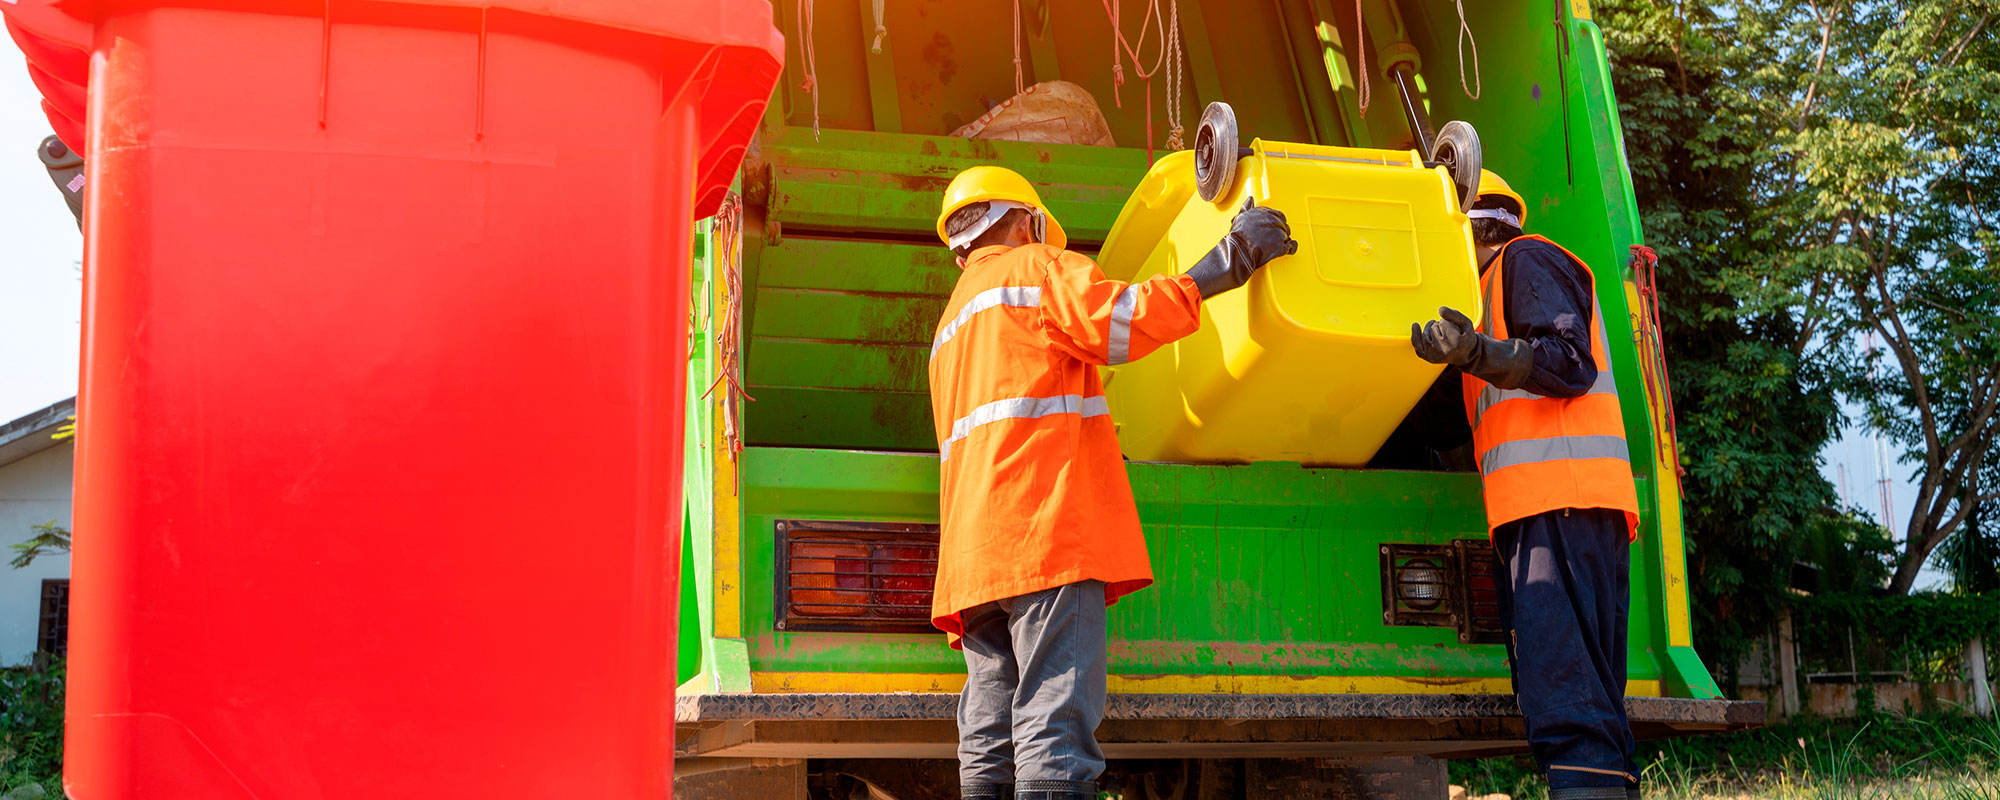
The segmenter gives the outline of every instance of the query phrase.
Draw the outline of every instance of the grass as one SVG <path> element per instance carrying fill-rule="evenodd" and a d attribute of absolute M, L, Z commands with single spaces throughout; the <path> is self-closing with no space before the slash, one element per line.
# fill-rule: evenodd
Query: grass
<path fill-rule="evenodd" d="M 1896 717 L 1881 715 L 1852 720 L 1803 719 L 1736 733 L 1640 744 L 1639 754 L 1648 800 L 1686 800 L 1694 798 L 1737 798 L 1741 800 L 2000 800 L 2000 722 L 1957 716 Z M 1509 757 L 1451 762 L 1452 783 L 1465 786 L 1473 796 L 1503 792 L 1519 800 L 1546 798 L 1546 789 L 1528 757 Z"/>

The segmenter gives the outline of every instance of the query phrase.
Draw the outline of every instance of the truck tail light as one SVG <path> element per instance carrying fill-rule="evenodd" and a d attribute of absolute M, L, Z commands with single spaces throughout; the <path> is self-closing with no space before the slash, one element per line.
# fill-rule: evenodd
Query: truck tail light
<path fill-rule="evenodd" d="M 1502 617 L 1499 584 L 1507 578 L 1497 553 L 1489 542 L 1477 540 L 1456 540 L 1453 545 L 1459 550 L 1460 560 L 1464 570 L 1464 606 L 1466 619 L 1461 624 L 1461 641 L 1471 643 L 1493 643 L 1506 641 L 1506 628 Z"/>
<path fill-rule="evenodd" d="M 873 550 L 875 557 L 870 602 L 878 607 L 885 616 L 928 620 L 934 587 L 938 556 L 937 545 L 875 544 Z"/>
<path fill-rule="evenodd" d="M 776 523 L 776 627 L 781 630 L 847 632 L 935 632 L 929 622 L 938 556 L 938 526 L 914 523 L 783 520 Z"/>
<path fill-rule="evenodd" d="M 1401 604 L 1417 611 L 1433 611 L 1446 602 L 1448 591 L 1445 572 L 1438 563 L 1428 558 L 1414 558 L 1395 567 L 1395 582 L 1397 598 Z"/>
<path fill-rule="evenodd" d="M 1504 643 L 1506 630 L 1501 617 L 1499 581 L 1504 579 L 1500 563 L 1490 543 L 1482 540 L 1462 539 L 1443 545 L 1393 543 L 1381 545 L 1383 623 L 1392 626 L 1432 626 L 1458 629 L 1460 643 Z"/>
<path fill-rule="evenodd" d="M 865 613 L 868 577 L 867 567 L 870 548 L 866 543 L 850 543 L 833 540 L 811 541 L 795 541 L 790 546 L 792 586 L 790 605 L 794 612 L 809 616 L 852 616 Z"/>

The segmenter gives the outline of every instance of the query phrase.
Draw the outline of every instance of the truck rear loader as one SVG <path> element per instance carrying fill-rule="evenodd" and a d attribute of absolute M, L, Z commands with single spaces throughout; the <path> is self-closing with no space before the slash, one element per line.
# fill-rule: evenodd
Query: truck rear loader
<path fill-rule="evenodd" d="M 1245 139 L 1405 152 L 1423 167 L 1447 119 L 1476 127 L 1484 162 L 1528 198 L 1531 227 L 1584 257 L 1596 277 L 1643 513 L 1632 562 L 1629 711 L 1641 739 L 1734 729 L 1761 723 L 1762 706 L 1725 700 L 1692 648 L 1675 444 L 1658 333 L 1630 247 L 1643 244 L 1601 34 L 1586 2 L 1457 4 L 1440 0 L 1179 1 L 1151 18 L 1185 54 L 1157 65 L 1153 84 L 1111 70 L 1115 5 L 1027 0 L 1005 3 L 843 3 L 776 8 L 794 51 L 737 179 L 738 200 L 710 226 L 697 267 L 697 339 L 689 386 L 708 392 L 690 406 L 676 748 L 682 796 L 846 797 L 858 787 L 905 800 L 956 796 L 954 710 L 963 661 L 929 625 L 928 577 L 936 558 L 938 461 L 926 391 L 925 357 L 957 268 L 931 234 L 943 186 L 964 167 L 1000 163 L 1033 180 L 1080 251 L 1103 245 L 1170 134 L 1197 148 L 1192 131 L 1173 127 L 1214 101 L 1229 104 Z M 1500 569 L 1486 536 L 1478 474 L 1466 469 L 1395 469 L 1394 439 L 1367 465 L 1256 458 L 1227 463 L 1127 462 L 1158 583 L 1111 608 L 1109 715 L 1098 735 L 1112 764 L 1105 780 L 1133 797 L 1441 795 L 1444 759 L 1525 751 L 1493 588 Z M 1098 99 L 1116 146 L 990 140 L 949 135 L 1022 84 L 1072 81 Z M 816 51 L 798 56 L 802 22 Z"/>

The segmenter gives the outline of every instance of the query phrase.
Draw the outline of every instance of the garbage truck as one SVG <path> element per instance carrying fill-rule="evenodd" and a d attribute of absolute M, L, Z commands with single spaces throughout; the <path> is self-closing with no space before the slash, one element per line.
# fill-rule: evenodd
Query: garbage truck
<path fill-rule="evenodd" d="M 1629 712 L 1641 739 L 1758 725 L 1762 706 L 1725 700 L 1692 647 L 1676 447 L 1648 263 L 1626 164 L 1602 35 L 1587 1 L 1459 4 L 1445 0 L 1181 0 L 1152 6 L 1026 1 L 775 4 L 790 56 L 722 214 L 710 222 L 696 260 L 689 414 L 676 717 L 676 787 L 683 797 L 955 797 L 953 711 L 964 663 L 928 619 L 937 548 L 939 463 L 924 368 L 957 267 L 933 233 L 943 187 L 964 167 L 999 163 L 1032 180 L 1077 249 L 1097 256 L 1109 278 L 1135 278 L 1178 217 L 1154 210 L 1191 192 L 1254 193 L 1286 157 L 1353 168 L 1296 191 L 1346 202 L 1429 203 L 1442 218 L 1466 203 L 1482 162 L 1527 198 L 1530 226 L 1586 259 L 1595 275 L 1643 513 L 1632 561 Z M 1241 368 L 1213 392 L 1189 388 L 1206 343 L 1184 340 L 1105 376 L 1157 582 L 1110 609 L 1109 709 L 1098 735 L 1124 797 L 1442 796 L 1445 759 L 1526 751 L 1494 593 L 1499 568 L 1486 534 L 1479 478 L 1461 458 L 1414 459 L 1393 431 L 1436 372 L 1408 352 L 1408 324 L 1434 316 L 1439 296 L 1478 303 L 1471 265 L 1428 254 L 1420 287 L 1407 251 L 1382 279 L 1330 274 L 1327 258 L 1283 257 L 1238 294 L 1328 290 L 1344 363 L 1287 363 L 1255 387 L 1326 403 L 1388 397 L 1389 406 L 1353 412 L 1311 447 L 1296 433 L 1258 445 L 1187 422 L 1186 407 L 1253 384 Z M 1304 248 L 1332 252 L 1348 224 L 1377 255 L 1428 235 L 1469 254 L 1463 233 L 1414 233 L 1280 195 Z M 1203 332 L 1246 337 L 1243 314 L 1207 308 Z M 1323 331 L 1256 344 L 1264 354 L 1330 342 Z M 1052 94 L 1039 118 L 1025 108 L 1037 93 Z M 1233 113 L 1197 126 L 1212 102 Z M 996 135 L 1011 114 L 1028 122 Z"/>
<path fill-rule="evenodd" d="M 368 792 L 647 796 L 924 800 L 956 796 L 954 709 L 964 664 L 928 620 L 938 543 L 938 456 L 923 367 L 957 268 L 932 230 L 944 185 L 966 166 L 1004 164 L 1032 180 L 1079 249 L 1120 279 L 1173 268 L 1160 252 L 1245 195 L 1290 208 L 1303 249 L 1204 311 L 1207 332 L 1105 376 L 1157 582 L 1112 608 L 1105 783 L 1125 798 L 1442 797 L 1445 760 L 1526 750 L 1511 686 L 1478 478 L 1460 454 L 1421 453 L 1396 433 L 1428 370 L 1390 336 L 1425 302 L 1466 295 L 1462 210 L 1486 166 L 1528 199 L 1531 227 L 1586 259 L 1595 277 L 1642 513 L 1633 552 L 1628 711 L 1641 739 L 1759 725 L 1762 705 L 1725 700 L 1692 647 L 1673 422 L 1653 293 L 1600 32 L 1587 0 L 1466 4 L 1436 0 L 858 1 L 853 3 L 177 2 L 84 3 L 30 0 L 3 6 L 58 137 L 41 154 L 86 232 L 86 295 L 67 787 L 73 797 L 343 797 Z M 1319 427 L 1271 434 L 1233 379 L 1256 384 Z"/>

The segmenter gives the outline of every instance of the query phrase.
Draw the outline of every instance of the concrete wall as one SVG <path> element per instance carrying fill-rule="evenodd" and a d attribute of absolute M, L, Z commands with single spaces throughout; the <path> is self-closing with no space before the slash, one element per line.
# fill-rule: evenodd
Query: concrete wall
<path fill-rule="evenodd" d="M 32 535 L 31 526 L 55 520 L 68 528 L 71 524 L 72 484 L 74 443 L 65 442 L 55 447 L 0 467 L 0 548 L 20 542 Z M 38 631 L 41 583 L 44 578 L 67 578 L 71 572 L 68 554 L 40 557 L 29 568 L 17 570 L 5 565 L 13 554 L 11 550 L 0 549 L 0 665 L 15 665 L 27 661 L 35 650 Z"/>
<path fill-rule="evenodd" d="M 1904 716 L 1921 712 L 1939 712 L 1967 706 L 1969 702 L 1969 684 L 1964 682 L 1921 684 L 1904 682 L 1900 683 L 1877 683 L 1867 685 L 1874 695 L 1874 711 Z M 1802 685 L 1802 703 L 1815 716 L 1831 718 L 1845 718 L 1857 716 L 1860 712 L 1861 686 L 1852 684 L 1815 683 Z M 1764 701 L 1774 710 L 1773 719 L 1790 714 L 1776 714 L 1782 703 L 1771 686 L 1741 686 L 1736 699 Z"/>

